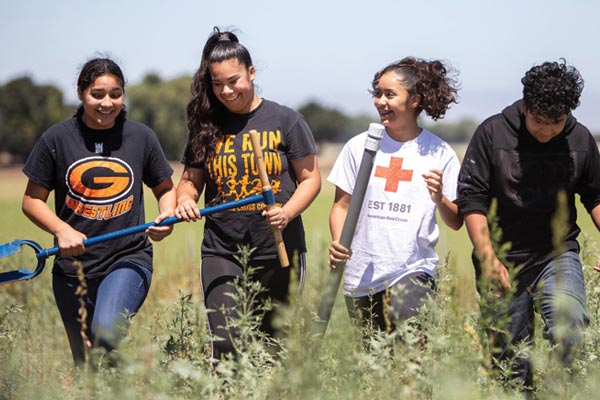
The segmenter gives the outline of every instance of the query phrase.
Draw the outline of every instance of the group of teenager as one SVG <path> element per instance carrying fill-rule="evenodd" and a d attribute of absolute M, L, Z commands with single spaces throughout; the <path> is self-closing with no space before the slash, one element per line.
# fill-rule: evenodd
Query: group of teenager
<path fill-rule="evenodd" d="M 508 317 L 508 328 L 496 336 L 495 360 L 513 359 L 512 378 L 526 386 L 532 385 L 530 360 L 514 351 L 534 336 L 534 310 L 541 314 L 547 334 L 567 367 L 582 350 L 584 330 L 589 321 L 581 260 L 578 252 L 575 193 L 600 229 L 600 158 L 594 137 L 571 113 L 578 105 L 584 83 L 578 71 L 563 60 L 535 65 L 522 77 L 523 97 L 478 125 L 461 164 L 451 146 L 418 124 L 422 112 L 437 121 L 457 100 L 458 87 L 450 66 L 441 61 L 407 57 L 384 67 L 373 76 L 370 93 L 384 129 L 350 250 L 339 243 L 364 149 L 366 132 L 347 141 L 327 178 L 336 188 L 329 220 L 332 242 L 329 248 L 329 265 L 345 262 L 344 293 L 349 314 L 357 324 L 386 329 L 417 315 L 427 298 L 435 294 L 438 259 L 435 249 L 439 236 L 436 214 L 450 229 L 459 230 L 464 223 L 473 244 L 473 260 L 479 283 L 499 301 L 507 296 L 508 305 L 497 308 L 498 319 Z M 236 297 L 232 295 L 236 279 L 244 275 L 244 267 L 237 256 L 242 245 L 253 249 L 249 261 L 252 279 L 262 284 L 265 296 L 277 303 L 287 303 L 292 269 L 296 268 L 302 282 L 306 270 L 306 241 L 301 215 L 319 194 L 321 183 L 315 140 L 306 120 L 294 110 L 258 96 L 253 85 L 256 72 L 250 54 L 234 33 L 214 28 L 204 47 L 200 64 L 191 82 L 192 97 L 187 107 L 188 136 L 182 158 L 184 170 L 176 187 L 171 177 L 173 172 L 152 129 L 125 118 L 125 79 L 119 66 L 109 58 L 94 58 L 83 65 L 76 85 L 80 105 L 73 117 L 49 128 L 37 142 L 22 170 L 29 179 L 22 203 L 23 212 L 38 226 L 53 235 L 60 250 L 53 267 L 53 291 L 76 364 L 83 362 L 86 351 L 79 314 L 78 269 L 82 269 L 87 283 L 85 332 L 92 344 L 113 351 L 126 333 L 130 317 L 138 312 L 148 294 L 152 277 L 152 240 L 159 241 L 171 234 L 173 226 L 158 226 L 168 216 L 194 222 L 201 218 L 198 203 L 203 194 L 205 205 L 226 203 L 261 191 L 259 173 L 254 166 L 248 131 L 258 130 L 276 205 L 268 209 L 241 207 L 205 216 L 201 256 L 201 286 L 211 338 L 211 356 L 216 360 L 235 353 L 235 329 L 226 321 L 235 316 Z M 143 183 L 150 188 L 158 202 L 159 214 L 148 231 L 85 248 L 85 238 L 145 223 Z M 271 229 L 281 230 L 292 268 L 281 268 Z M 502 235 L 498 244 L 491 239 L 488 215 L 492 207 Z M 260 328 L 270 335 L 276 331 L 268 312 Z M 551 224 L 559 211 L 565 215 L 560 236 Z M 46 204 L 51 191 L 55 191 L 55 211 Z"/>

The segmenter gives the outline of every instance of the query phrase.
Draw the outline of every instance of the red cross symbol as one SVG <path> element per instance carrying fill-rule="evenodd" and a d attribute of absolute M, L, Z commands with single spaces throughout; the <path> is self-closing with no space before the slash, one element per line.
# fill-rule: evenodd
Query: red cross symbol
<path fill-rule="evenodd" d="M 375 177 L 385 178 L 386 182 L 384 190 L 390 192 L 396 192 L 398 188 L 398 183 L 401 181 L 406 181 L 410 182 L 412 180 L 413 170 L 403 170 L 402 167 L 403 162 L 403 158 L 391 157 L 390 167 L 376 166 Z"/>

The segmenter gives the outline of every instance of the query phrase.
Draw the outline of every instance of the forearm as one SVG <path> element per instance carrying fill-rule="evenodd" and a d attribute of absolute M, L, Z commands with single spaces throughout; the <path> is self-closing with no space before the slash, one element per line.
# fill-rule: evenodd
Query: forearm
<path fill-rule="evenodd" d="M 343 228 L 344 222 L 346 218 L 347 214 L 347 210 L 339 205 L 334 204 L 331 210 L 329 218 L 329 224 L 332 240 L 336 241 L 340 239 Z"/>
<path fill-rule="evenodd" d="M 330 231 L 332 238 L 332 242 L 329 248 L 329 265 L 333 268 L 337 263 L 347 261 L 350 256 L 350 250 L 339 243 L 348 212 L 351 196 L 350 194 L 344 192 L 337 187 L 333 206 L 332 207 L 329 218 Z"/>
<path fill-rule="evenodd" d="M 69 256 L 77 256 L 83 254 L 85 250 L 83 243 L 86 236 L 73 228 L 55 214 L 46 203 L 49 194 L 49 190 L 29 180 L 25 193 L 23 197 L 22 206 L 23 213 L 40 228 L 53 235 L 56 239 L 62 255 Z"/>
<path fill-rule="evenodd" d="M 44 200 L 25 195 L 22 202 L 22 211 L 35 225 L 56 237 L 63 230 L 68 229 L 69 225 L 58 217 L 50 208 Z"/>
<path fill-rule="evenodd" d="M 197 203 L 204 188 L 205 182 L 203 169 L 186 167 L 183 172 L 176 190 L 177 206 L 189 201 Z"/>
<path fill-rule="evenodd" d="M 595 206 L 590 213 L 590 215 L 594 224 L 599 231 L 600 231 L 600 205 Z"/>
<path fill-rule="evenodd" d="M 442 196 L 442 198 L 440 202 L 437 206 L 440 216 L 442 220 L 446 225 L 452 229 L 457 230 L 461 227 L 463 223 L 463 219 L 459 216 L 458 211 L 458 206 L 453 202 L 449 200 L 446 196 Z"/>
<path fill-rule="evenodd" d="M 306 179 L 300 182 L 293 195 L 282 207 L 290 221 L 300 215 L 312 203 L 319 193 L 321 187 L 320 176 L 315 176 Z"/>
<path fill-rule="evenodd" d="M 281 207 L 287 217 L 288 221 L 293 219 L 300 215 L 312 202 L 316 197 L 320 191 L 321 185 L 321 178 L 316 155 L 310 155 L 300 159 L 291 160 L 290 163 L 296 175 L 298 181 L 298 185 L 295 191 L 289 200 Z"/>
<path fill-rule="evenodd" d="M 330 231 L 333 241 L 337 241 L 340 239 L 343 228 L 348 212 L 351 200 L 351 195 L 345 192 L 338 187 L 336 187 L 334 202 L 330 212 L 329 221 Z"/>
<path fill-rule="evenodd" d="M 171 179 L 169 178 L 162 183 L 152 189 L 158 204 L 159 213 L 161 214 L 166 212 L 171 214 L 176 206 L 177 202 L 176 194 L 176 190 Z"/>
<path fill-rule="evenodd" d="M 486 215 L 476 212 L 465 214 L 465 223 L 468 234 L 478 257 L 482 260 L 489 260 L 496 257 L 496 255 L 490 238 Z"/>
<path fill-rule="evenodd" d="M 165 219 L 174 215 L 176 204 L 176 192 L 171 178 L 168 178 L 163 182 L 152 188 L 153 193 L 157 200 L 159 212 L 159 216 L 153 221 L 158 225 Z M 147 235 L 154 241 L 160 241 L 173 232 L 173 227 L 171 224 L 166 226 L 155 226 L 149 227 L 146 231 Z"/>
<path fill-rule="evenodd" d="M 197 203 L 199 199 L 200 194 L 193 183 L 192 181 L 182 179 L 179 184 L 176 190 L 176 200 L 178 205 L 186 201 L 192 200 L 192 201 Z"/>

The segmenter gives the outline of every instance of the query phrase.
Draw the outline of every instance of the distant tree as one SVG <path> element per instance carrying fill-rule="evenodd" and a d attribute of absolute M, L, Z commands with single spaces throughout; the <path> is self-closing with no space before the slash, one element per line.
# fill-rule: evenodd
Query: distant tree
<path fill-rule="evenodd" d="M 156 85 L 161 83 L 163 81 L 157 73 L 150 72 L 152 73 L 149 73 L 144 77 L 143 82 L 144 83 L 151 85 Z"/>
<path fill-rule="evenodd" d="M 10 153 L 18 161 L 24 160 L 41 134 L 52 125 L 66 119 L 71 111 L 63 102 L 63 94 L 57 87 L 50 85 L 36 85 L 29 76 L 23 76 L 0 86 L 0 152 Z"/>
<path fill-rule="evenodd" d="M 441 122 L 439 121 L 435 122 L 423 123 L 423 126 L 437 135 L 446 141 L 452 143 L 465 142 L 469 141 L 471 137 L 478 125 L 476 121 L 470 118 L 464 118 L 455 123 Z"/>
<path fill-rule="evenodd" d="M 155 131 L 168 159 L 177 160 L 181 158 L 187 134 L 186 106 L 191 96 L 189 87 L 191 76 L 183 76 L 163 82 L 156 73 L 149 73 L 140 84 L 129 86 L 127 90 L 128 118 L 144 123 Z"/>
<path fill-rule="evenodd" d="M 373 115 L 363 114 L 351 117 L 349 123 L 348 128 L 345 135 L 340 137 L 338 141 L 345 142 L 354 136 L 360 133 L 368 130 L 369 124 L 374 122 L 379 124 L 380 118 Z"/>
<path fill-rule="evenodd" d="M 352 119 L 337 109 L 324 106 L 313 100 L 299 107 L 297 111 L 303 115 L 315 136 L 315 140 L 319 142 L 326 141 L 341 141 L 347 134 Z"/>

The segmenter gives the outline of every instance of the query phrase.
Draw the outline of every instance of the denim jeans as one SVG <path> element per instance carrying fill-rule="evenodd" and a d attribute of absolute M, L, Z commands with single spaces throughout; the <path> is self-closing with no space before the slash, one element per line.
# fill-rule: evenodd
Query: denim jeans
<path fill-rule="evenodd" d="M 129 318 L 140 309 L 146 297 L 150 287 L 152 276 L 151 271 L 144 267 L 128 260 L 119 263 L 105 276 L 86 280 L 87 284 L 87 293 L 83 298 L 87 315 L 85 332 L 93 346 L 100 346 L 109 351 L 113 350 L 126 334 L 129 323 Z M 82 337 L 82 324 L 78 321 L 80 305 L 79 301 L 80 297 L 76 293 L 79 283 L 77 278 L 53 274 L 53 288 L 55 300 L 65 327 L 74 360 L 77 365 L 85 360 L 85 349 Z"/>
<path fill-rule="evenodd" d="M 434 278 L 426 272 L 418 271 L 404 276 L 400 281 L 386 291 L 379 292 L 369 296 L 355 297 L 345 296 L 346 306 L 351 320 L 365 331 L 366 328 L 370 327 L 384 331 L 396 329 L 396 322 L 406 320 L 419 314 L 420 309 L 425 303 L 427 299 L 435 294 L 436 283 Z M 389 296 L 388 305 L 384 307 L 384 296 Z"/>
<path fill-rule="evenodd" d="M 576 252 L 568 251 L 555 258 L 544 266 L 532 282 L 527 285 L 521 285 L 508 304 L 508 309 L 498 310 L 498 320 L 508 319 L 507 333 L 497 335 L 495 345 L 498 350 L 494 356 L 499 360 L 514 359 L 511 371 L 514 382 L 522 384 L 527 388 L 533 385 L 530 359 L 525 355 L 515 355 L 515 347 L 522 344 L 531 345 L 534 334 L 534 311 L 539 312 L 544 323 L 543 337 L 556 346 L 556 355 L 566 368 L 571 365 L 574 357 L 583 350 L 583 332 L 590 322 L 586 306 L 586 297 L 581 260 Z"/>

